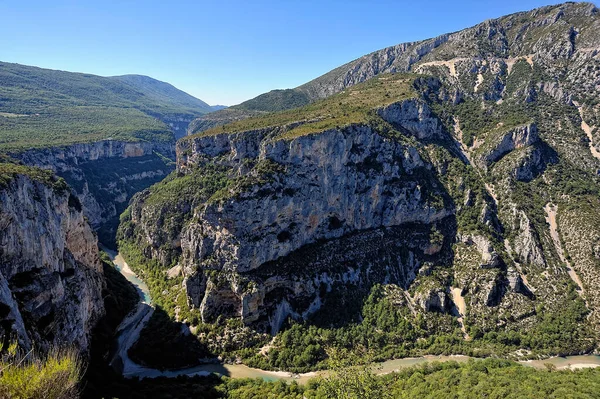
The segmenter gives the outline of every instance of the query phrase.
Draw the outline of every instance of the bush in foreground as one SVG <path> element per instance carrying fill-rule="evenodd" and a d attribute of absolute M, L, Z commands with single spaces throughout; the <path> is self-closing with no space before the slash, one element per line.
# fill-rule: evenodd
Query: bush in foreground
<path fill-rule="evenodd" d="M 78 391 L 77 387 L 83 368 L 82 363 L 77 353 L 71 350 L 54 351 L 42 358 L 32 351 L 25 353 L 18 350 L 16 345 L 12 345 L 0 360 L 0 398 L 30 399 L 65 399 L 78 397 Z"/>

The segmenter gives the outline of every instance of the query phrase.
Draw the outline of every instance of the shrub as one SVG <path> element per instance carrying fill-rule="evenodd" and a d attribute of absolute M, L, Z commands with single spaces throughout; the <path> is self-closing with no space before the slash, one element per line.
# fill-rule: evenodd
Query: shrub
<path fill-rule="evenodd" d="M 40 356 L 33 351 L 25 353 L 17 349 L 17 345 L 12 345 L 5 356 L 0 361 L 0 398 L 36 399 L 41 398 L 54 399 L 73 398 L 78 397 L 78 390 L 77 386 L 82 373 L 83 365 L 76 351 L 72 350 L 53 350 L 46 356 Z"/>

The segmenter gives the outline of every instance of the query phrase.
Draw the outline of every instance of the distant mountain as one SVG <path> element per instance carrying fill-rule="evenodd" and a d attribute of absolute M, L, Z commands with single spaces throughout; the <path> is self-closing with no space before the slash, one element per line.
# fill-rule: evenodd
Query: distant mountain
<path fill-rule="evenodd" d="M 45 147 L 80 142 L 95 141 L 105 138 L 154 141 L 174 140 L 172 130 L 176 136 L 181 136 L 190 121 L 197 117 L 213 110 L 208 104 L 168 84 L 145 76 L 131 75 L 108 77 L 46 69 L 18 64 L 0 62 L 0 142 L 0 148 Z"/>
<path fill-rule="evenodd" d="M 111 78 L 125 83 L 145 94 L 148 99 L 152 99 L 158 103 L 168 103 L 174 106 L 178 106 L 192 110 L 199 111 L 205 113 L 213 111 L 212 107 L 203 101 L 184 92 L 167 83 L 142 75 L 122 75 Z"/>
<path fill-rule="evenodd" d="M 228 106 L 222 105 L 214 105 L 210 107 L 212 111 L 216 111 L 228 108 Z"/>

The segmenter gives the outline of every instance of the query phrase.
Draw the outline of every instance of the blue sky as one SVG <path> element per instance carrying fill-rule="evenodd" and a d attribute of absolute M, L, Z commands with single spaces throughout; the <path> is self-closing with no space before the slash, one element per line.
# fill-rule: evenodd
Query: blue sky
<path fill-rule="evenodd" d="M 106 76 L 132 73 L 148 75 L 170 83 L 211 104 L 233 105 L 272 89 L 295 87 L 357 57 L 384 47 L 407 41 L 419 40 L 471 26 L 484 20 L 557 2 L 549 0 L 456 1 L 446 0 L 394 1 L 314 0 L 244 1 L 136 1 L 0 0 L 0 60 L 55 69 L 91 73 Z"/>

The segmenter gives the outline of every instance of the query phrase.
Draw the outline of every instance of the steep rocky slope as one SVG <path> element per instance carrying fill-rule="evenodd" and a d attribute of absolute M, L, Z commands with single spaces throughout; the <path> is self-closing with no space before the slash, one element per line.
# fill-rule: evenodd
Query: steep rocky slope
<path fill-rule="evenodd" d="M 11 157 L 31 166 L 51 170 L 59 176 L 63 177 L 82 203 L 84 213 L 93 228 L 97 230 L 102 242 L 109 244 L 113 242 L 118 222 L 118 217 L 126 207 L 129 200 L 135 193 L 161 180 L 173 170 L 171 159 L 175 159 L 174 142 L 129 142 L 114 140 L 104 140 L 91 143 L 86 143 L 9 153 Z"/>
<path fill-rule="evenodd" d="M 91 331 L 104 312 L 101 294 L 104 282 L 102 267 L 98 256 L 97 239 L 84 216 L 80 203 L 70 192 L 64 180 L 55 178 L 50 172 L 7 163 L 0 165 L 0 284 L 0 332 L 18 340 L 22 347 L 28 349 L 34 346 L 43 352 L 53 348 L 72 346 L 85 353 L 89 348 Z"/>
<path fill-rule="evenodd" d="M 419 43 L 402 45 L 373 53 L 338 69 L 304 87 L 313 99 L 334 95 L 299 108 L 236 121 L 180 140 L 177 149 L 177 172 L 135 197 L 121 220 L 120 246 L 174 318 L 196 325 L 198 338 L 218 354 L 241 357 L 258 366 L 304 370 L 322 365 L 326 347 L 367 347 L 381 357 L 457 352 L 476 355 L 533 356 L 586 352 L 598 347 L 600 301 L 593 287 L 600 277 L 598 204 L 600 163 L 593 152 L 600 98 L 600 13 L 591 3 L 567 3 L 488 21 L 469 29 Z M 264 333 L 277 334 L 272 344 L 258 351 Z M 419 75 L 398 73 L 409 70 Z"/>

